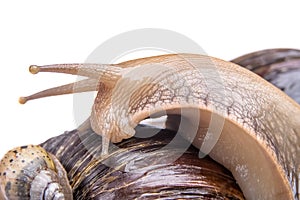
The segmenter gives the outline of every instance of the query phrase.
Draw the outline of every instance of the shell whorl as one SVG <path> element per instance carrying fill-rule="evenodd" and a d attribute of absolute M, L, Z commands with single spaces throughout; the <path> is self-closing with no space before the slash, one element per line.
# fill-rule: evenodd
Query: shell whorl
<path fill-rule="evenodd" d="M 35 145 L 24 146 L 15 148 L 6 153 L 0 164 L 0 195 L 1 199 L 51 199 L 72 199 L 72 190 L 70 186 L 64 169 L 55 156 L 47 152 L 42 147 Z"/>

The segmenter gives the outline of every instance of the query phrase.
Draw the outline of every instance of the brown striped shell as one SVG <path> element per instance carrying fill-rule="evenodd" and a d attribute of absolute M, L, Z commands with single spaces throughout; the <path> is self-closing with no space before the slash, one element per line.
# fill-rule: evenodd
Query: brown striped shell
<path fill-rule="evenodd" d="M 252 71 L 259 75 L 279 88 L 292 98 L 297 102 L 300 103 L 300 50 L 294 49 L 269 49 L 250 53 L 245 55 L 237 58 L 231 61 Z"/>
<path fill-rule="evenodd" d="M 144 126 L 136 127 L 137 135 L 114 145 L 114 151 L 104 158 L 100 156 L 102 143 L 101 138 L 90 129 L 84 132 L 72 131 L 51 139 L 42 144 L 45 149 L 57 156 L 68 173 L 74 194 L 74 199 L 122 199 L 199 199 L 244 199 L 243 195 L 231 173 L 224 167 L 208 157 L 201 159 L 198 158 L 198 150 L 192 146 L 173 163 L 172 158 L 182 153 L 180 143 L 176 143 L 171 147 L 167 149 L 163 147 L 171 143 L 177 133 L 166 130 L 159 130 L 152 127 Z M 74 145 L 66 145 L 71 143 Z"/>

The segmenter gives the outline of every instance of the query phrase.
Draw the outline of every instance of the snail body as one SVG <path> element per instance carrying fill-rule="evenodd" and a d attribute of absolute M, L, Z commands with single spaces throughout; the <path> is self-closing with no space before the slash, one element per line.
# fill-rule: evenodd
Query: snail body
<path fill-rule="evenodd" d="M 102 135 L 102 156 L 108 154 L 109 142 L 118 142 L 131 137 L 136 133 L 134 129 L 141 120 L 153 115 L 168 115 L 167 128 L 178 130 L 192 143 L 205 154 L 209 154 L 212 158 L 223 165 L 231 171 L 248 199 L 299 199 L 299 180 L 300 162 L 299 158 L 300 118 L 300 106 L 273 86 L 254 74 L 232 63 L 206 56 L 190 54 L 173 54 L 139 59 L 113 65 L 89 64 L 70 64 L 42 66 L 31 66 L 30 71 L 34 74 L 41 72 L 59 72 L 89 77 L 79 82 L 46 90 L 27 97 L 20 98 L 20 103 L 24 103 L 29 100 L 49 96 L 88 91 L 98 91 L 90 117 L 82 127 L 91 127 L 97 134 Z M 178 125 L 180 120 L 184 122 L 183 126 Z M 192 132 L 191 136 L 183 134 L 188 132 Z M 220 126 L 214 126 L 216 122 L 220 122 Z M 191 129 L 196 131 L 187 131 Z"/>
<path fill-rule="evenodd" d="M 1 199 L 14 199 L 19 200 L 32 199 L 57 199 L 57 200 L 61 199 L 72 200 L 72 190 L 69 185 L 65 170 L 55 156 L 47 152 L 42 147 L 35 145 L 29 145 L 27 146 L 18 147 L 9 151 L 1 161 L 0 166 L 0 191 Z"/>

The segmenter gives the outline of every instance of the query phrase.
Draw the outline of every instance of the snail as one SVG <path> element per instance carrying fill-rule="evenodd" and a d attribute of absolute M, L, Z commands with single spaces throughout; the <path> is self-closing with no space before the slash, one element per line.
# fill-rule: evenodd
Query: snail
<path fill-rule="evenodd" d="M 20 103 L 24 103 L 29 100 L 49 96 L 94 90 L 98 91 L 92 110 L 90 118 L 78 129 L 83 132 L 91 128 L 94 132 L 102 136 L 102 160 L 109 152 L 109 142 L 117 143 L 125 139 L 133 137 L 135 133 L 134 129 L 140 121 L 150 116 L 167 115 L 166 127 L 172 130 L 180 129 L 179 132 L 196 147 L 230 170 L 237 181 L 247 199 L 299 199 L 299 150 L 300 118 L 300 109 L 299 105 L 279 90 L 258 76 L 235 64 L 207 56 L 190 54 L 172 54 L 145 58 L 129 61 L 113 65 L 89 64 L 71 64 L 40 66 L 30 66 L 30 72 L 34 74 L 41 72 L 56 72 L 80 75 L 89 77 L 79 82 L 46 90 L 27 97 L 20 97 Z M 210 129 L 213 118 L 224 125 L 219 129 Z M 190 133 L 189 129 L 196 129 L 195 133 Z M 184 122 L 183 126 L 178 125 L 180 121 Z M 199 131 L 204 129 L 208 132 Z"/>
<path fill-rule="evenodd" d="M 11 150 L 5 155 L 0 164 L 0 176 L 1 180 L 0 187 L 1 190 L 0 195 L 1 199 L 23 199 L 21 200 L 30 199 L 48 199 L 72 199 L 72 190 L 69 184 L 65 170 L 56 157 L 49 153 L 41 147 L 37 145 L 28 145 L 26 146 L 18 147 Z"/>

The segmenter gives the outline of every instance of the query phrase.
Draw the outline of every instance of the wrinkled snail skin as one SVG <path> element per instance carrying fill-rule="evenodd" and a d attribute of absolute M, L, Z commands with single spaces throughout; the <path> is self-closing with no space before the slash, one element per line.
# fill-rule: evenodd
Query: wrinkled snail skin
<path fill-rule="evenodd" d="M 184 136 L 200 149 L 212 143 L 204 136 L 209 135 L 219 135 L 212 149 L 207 151 L 211 157 L 231 171 L 247 199 L 299 199 L 299 165 L 300 111 L 299 105 L 279 90 L 255 74 L 232 63 L 206 56 L 190 54 L 180 54 L 176 55 L 165 55 L 134 60 L 114 65 L 79 64 L 59 65 L 40 67 L 34 66 L 29 70 L 33 73 L 48 71 L 82 75 L 89 78 L 82 82 L 43 91 L 43 95 L 24 97 L 20 99 L 21 104 L 32 99 L 55 95 L 96 90 L 98 91 L 93 107 L 89 123 L 94 131 L 103 136 L 102 152 L 104 156 L 108 151 L 109 141 L 116 142 L 132 137 L 135 133 L 133 128 L 142 120 L 151 115 L 161 115 L 168 114 L 171 122 L 180 114 L 189 126 L 182 126 L 187 130 L 192 127 L 208 128 L 216 118 L 225 124 L 220 130 L 209 129 L 209 134 L 197 131 L 195 135 Z M 200 114 L 200 120 L 194 122 L 193 117 Z M 89 81 L 93 82 L 92 86 L 87 86 Z M 72 91 L 71 86 L 76 87 Z"/>
<path fill-rule="evenodd" d="M 26 146 L 18 147 L 9 151 L 0 162 L 0 197 L 4 200 L 12 199 L 17 200 L 24 200 L 28 199 L 35 200 L 47 199 L 64 200 L 62 199 L 71 200 L 72 198 L 72 190 L 69 185 L 65 170 L 56 157 L 51 154 L 46 152 L 42 147 L 35 145 L 30 145 Z"/>

